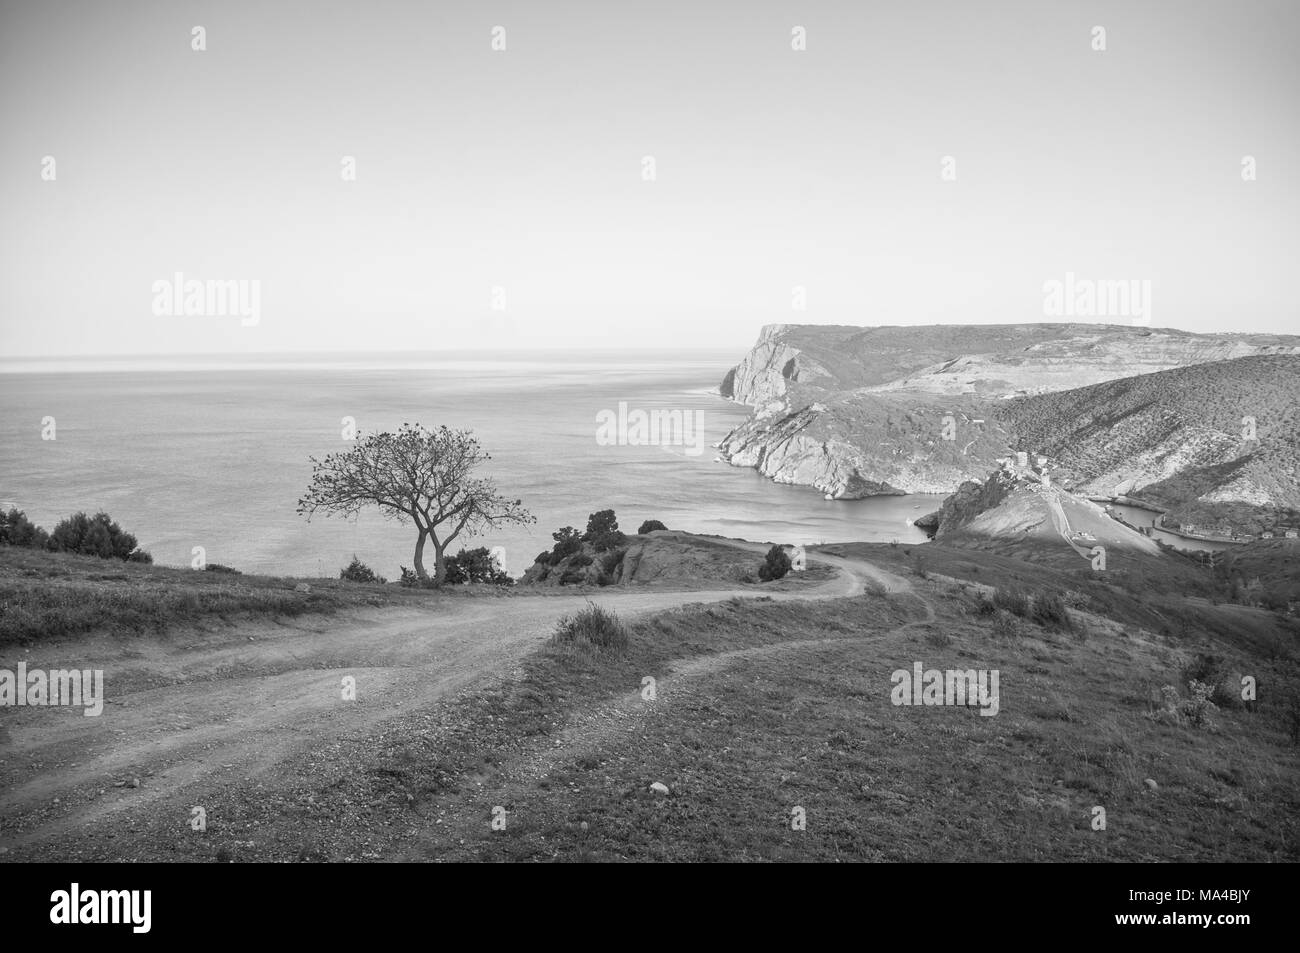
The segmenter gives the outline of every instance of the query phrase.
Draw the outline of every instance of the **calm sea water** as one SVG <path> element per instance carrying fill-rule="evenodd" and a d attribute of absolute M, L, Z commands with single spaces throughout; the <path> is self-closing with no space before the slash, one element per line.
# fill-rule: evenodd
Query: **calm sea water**
<path fill-rule="evenodd" d="M 736 354 L 585 354 L 464 356 L 387 363 L 268 362 L 233 368 L 140 366 L 109 370 L 0 373 L 0 501 L 16 504 L 47 529 L 71 512 L 107 510 L 162 564 L 189 565 L 193 546 L 204 546 L 207 559 L 251 572 L 333 576 L 354 554 L 391 579 L 412 562 L 414 531 L 371 511 L 354 520 L 316 516 L 310 523 L 294 512 L 311 474 L 309 458 L 344 449 L 341 420 L 351 415 L 361 430 L 392 429 L 404 422 L 471 428 L 493 458 L 483 471 L 539 517 L 536 526 L 503 530 L 466 542 L 506 547 L 509 572 L 519 575 L 562 525 L 583 528 L 590 512 L 611 507 L 628 533 L 652 517 L 673 528 L 760 540 L 809 543 L 860 540 L 924 541 L 910 521 L 936 508 L 941 498 L 926 496 L 828 502 L 813 489 L 775 485 L 753 471 L 715 462 L 714 444 L 748 412 L 712 392 Z M 681 446 L 601 446 L 596 439 L 598 413 L 617 410 L 620 400 L 633 409 L 694 411 L 703 416 L 704 451 L 694 456 Z M 55 418 L 56 440 L 41 440 L 44 417 Z"/>

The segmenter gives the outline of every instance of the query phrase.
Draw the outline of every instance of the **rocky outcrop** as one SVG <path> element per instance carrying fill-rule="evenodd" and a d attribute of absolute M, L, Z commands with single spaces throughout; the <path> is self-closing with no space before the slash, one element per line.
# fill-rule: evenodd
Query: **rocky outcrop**
<path fill-rule="evenodd" d="M 830 498 L 850 499 L 910 493 L 945 493 L 964 480 L 987 473 L 1005 451 L 1007 436 L 997 424 L 966 412 L 960 405 L 946 406 L 928 399 L 907 396 L 857 395 L 831 405 L 817 402 L 797 410 L 758 414 L 726 436 L 718 448 L 733 465 L 753 467 L 776 482 L 812 486 Z"/>
<path fill-rule="evenodd" d="M 1016 479 L 1004 470 L 999 470 L 986 480 L 973 480 L 962 483 L 952 495 L 945 499 L 938 512 L 935 524 L 935 539 L 954 534 L 983 513 L 1000 505 L 1018 485 Z"/>

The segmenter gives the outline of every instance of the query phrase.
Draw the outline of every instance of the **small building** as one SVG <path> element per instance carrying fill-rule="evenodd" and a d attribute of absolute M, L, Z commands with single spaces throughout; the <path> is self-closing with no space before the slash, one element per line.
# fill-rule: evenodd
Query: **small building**
<path fill-rule="evenodd" d="M 800 545 L 784 545 L 782 548 L 790 559 L 791 563 L 791 571 L 804 571 L 806 568 L 806 552 L 804 546 Z"/>
<path fill-rule="evenodd" d="M 1274 533 L 1270 531 L 1266 531 L 1261 534 L 1261 539 L 1274 539 Z"/>
<path fill-rule="evenodd" d="M 1290 539 L 1295 539 L 1300 535 L 1300 531 L 1293 529 L 1288 529 L 1285 533 L 1285 538 Z"/>

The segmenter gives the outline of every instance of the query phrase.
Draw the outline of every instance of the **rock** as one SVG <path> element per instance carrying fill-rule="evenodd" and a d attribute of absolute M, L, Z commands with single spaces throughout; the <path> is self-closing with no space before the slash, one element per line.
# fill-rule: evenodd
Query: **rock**
<path fill-rule="evenodd" d="M 133 778 L 130 783 L 130 787 L 135 788 L 139 788 L 141 783 L 139 778 Z"/>
<path fill-rule="evenodd" d="M 667 795 L 670 793 L 670 789 L 666 785 L 661 782 L 655 782 L 650 785 L 649 791 L 662 795 Z"/>
<path fill-rule="evenodd" d="M 1158 784 L 1154 779 L 1148 778 L 1144 780 L 1144 782 L 1148 789 L 1152 791 L 1158 791 Z"/>

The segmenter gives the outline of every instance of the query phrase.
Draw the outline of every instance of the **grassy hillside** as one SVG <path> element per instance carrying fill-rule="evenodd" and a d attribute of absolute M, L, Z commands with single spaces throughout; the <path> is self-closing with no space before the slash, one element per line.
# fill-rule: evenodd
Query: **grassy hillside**
<path fill-rule="evenodd" d="M 96 630 L 125 634 L 163 631 L 180 624 L 233 622 L 242 619 L 334 612 L 345 607 L 381 605 L 419 598 L 421 594 L 390 586 L 349 583 L 334 579 L 299 579 L 196 571 L 0 545 L 0 644 L 76 635 Z M 310 591 L 298 591 L 295 586 L 306 583 Z"/>
<path fill-rule="evenodd" d="M 1008 555 L 928 545 L 842 544 L 813 549 L 887 566 L 911 581 L 912 591 L 809 602 L 748 599 L 684 607 L 627 622 L 626 640 L 606 650 L 556 640 L 452 698 L 403 708 L 376 724 L 346 728 L 330 743 L 281 750 L 266 773 L 243 779 L 228 775 L 163 806 L 124 792 L 113 821 L 13 846 L 6 862 L 74 855 L 78 860 L 263 861 L 377 860 L 1106 861 L 1300 861 L 1296 626 L 1274 613 L 1197 601 L 1163 587 L 1181 583 L 1172 577 L 1129 588 L 1118 579 Z M 961 706 L 907 707 L 891 703 L 892 672 L 919 661 L 928 667 L 998 671 L 1000 708 L 993 718 Z M 164 570 L 151 581 L 193 593 L 208 574 Z M 203 803 L 212 822 L 201 834 L 184 827 L 192 803 Z M 1062 615 L 1045 618 L 1025 608 L 1054 595 L 1067 605 Z M 70 585 L 103 584 L 83 561 L 69 565 Z M 1213 686 L 1214 707 L 1192 705 L 1192 680 Z M 1243 674 L 1257 680 L 1258 698 L 1242 701 L 1236 688 Z M 246 580 L 252 590 L 274 590 L 287 581 Z M 1093 827 L 1098 807 L 1106 811 L 1106 830 Z"/>
<path fill-rule="evenodd" d="M 396 848 L 401 858 L 420 860 L 601 861 L 1297 860 L 1295 699 L 1285 693 L 1296 671 L 1292 656 L 1275 654 L 1268 617 L 1253 634 L 1154 636 L 1132 623 L 1081 615 L 1071 632 L 986 618 L 973 591 L 917 576 L 918 598 L 870 595 L 807 607 L 747 601 L 686 609 L 634 625 L 626 651 L 608 655 L 549 649 L 528 660 L 521 679 L 467 701 L 452 735 L 391 741 L 374 753 L 366 771 L 329 798 L 400 804 L 410 794 L 414 806 L 381 810 L 436 819 Z M 894 707 L 889 700 L 890 672 L 918 660 L 940 667 L 997 668 L 1004 708 L 991 719 L 963 709 Z M 1195 726 L 1162 713 L 1160 686 L 1186 686 L 1190 676 L 1224 677 L 1247 670 L 1268 686 L 1267 701 L 1215 711 L 1212 726 Z M 343 846 L 323 823 L 300 832 L 324 857 Z M 647 672 L 660 678 L 660 696 L 648 703 L 636 689 Z M 1097 806 L 1107 812 L 1107 831 L 1090 827 Z M 1037 568 L 1025 568 L 1025 585 L 1044 585 Z M 498 807 L 507 821 L 500 831 L 486 823 Z M 807 828 L 793 829 L 794 809 L 802 808 Z M 934 605 L 937 617 L 926 622 L 921 599 Z M 1007 582 L 985 562 L 985 579 Z M 649 791 L 655 781 L 669 788 L 666 796 Z"/>

